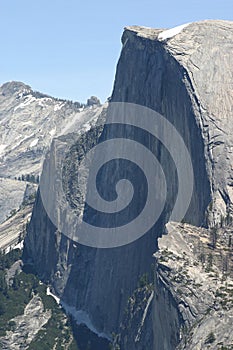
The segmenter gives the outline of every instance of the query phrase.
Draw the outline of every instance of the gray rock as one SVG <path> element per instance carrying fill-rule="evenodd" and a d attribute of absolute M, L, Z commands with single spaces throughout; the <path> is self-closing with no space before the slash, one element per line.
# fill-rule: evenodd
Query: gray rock
<path fill-rule="evenodd" d="M 100 104 L 100 100 L 95 96 L 91 96 L 87 101 L 87 106 L 101 105 Z"/>
<path fill-rule="evenodd" d="M 21 349 L 27 349 L 29 345 L 32 341 L 41 328 L 47 323 L 51 316 L 51 310 L 44 311 L 44 306 L 42 301 L 39 296 L 33 296 L 29 303 L 25 306 L 24 314 L 16 317 L 11 320 L 15 322 L 15 327 L 14 331 L 7 331 L 6 336 L 0 338 L 1 349 L 5 350 L 12 349 L 18 350 Z"/>
<path fill-rule="evenodd" d="M 231 82 L 229 78 L 232 74 L 233 23 L 225 21 L 204 21 L 189 25 L 172 35 L 167 32 L 140 27 L 127 27 L 122 38 L 123 47 L 118 65 L 112 98 L 112 102 L 129 102 L 152 108 L 161 114 L 176 127 L 183 138 L 192 158 L 194 174 L 194 190 L 189 209 L 184 220 L 195 226 L 214 226 L 227 216 L 231 216 L 232 204 L 232 144 L 231 119 L 232 115 Z M 213 305 L 214 295 L 216 287 L 212 281 L 200 305 L 195 302 L 188 284 L 195 280 L 195 274 L 190 261 L 182 258 L 194 275 L 189 277 L 185 276 L 185 284 L 181 292 L 187 295 L 180 304 L 178 289 L 173 287 L 169 272 L 173 265 L 155 267 L 154 296 L 147 309 L 149 297 L 142 293 L 146 299 L 142 304 L 139 297 L 138 306 L 129 316 L 130 326 L 125 332 L 125 309 L 129 306 L 128 301 L 138 288 L 138 284 L 143 274 L 151 276 L 153 259 L 152 255 L 157 249 L 157 240 L 164 232 L 164 225 L 175 199 L 177 188 L 174 169 L 165 150 L 155 140 L 153 147 L 166 174 L 169 190 L 166 211 L 160 221 L 141 239 L 129 245 L 109 250 L 89 248 L 77 244 L 58 232 L 47 216 L 39 194 L 34 209 L 29 231 L 25 241 L 25 258 L 32 260 L 40 276 L 52 283 L 55 293 L 69 305 L 88 315 L 96 330 L 109 336 L 114 332 L 119 335 L 119 343 L 123 350 L 144 349 L 147 343 L 147 350 L 173 350 L 180 341 L 181 348 L 189 349 L 183 333 L 187 329 L 204 313 L 209 302 Z M 196 335 L 189 334 L 192 340 L 190 349 L 198 349 L 196 342 L 203 347 L 209 330 L 216 325 L 206 324 L 201 332 L 195 328 Z M 50 156 L 46 159 L 45 166 L 52 169 L 54 164 L 59 164 L 59 143 L 68 141 L 65 137 L 56 139 L 52 146 Z M 217 334 L 223 333 L 219 339 L 224 344 L 229 344 L 230 338 L 227 330 L 231 317 L 227 311 L 226 321 L 216 323 Z M 169 247 L 187 252 L 187 241 L 171 241 Z M 72 179 L 72 161 L 67 167 L 67 173 Z M 72 197 L 74 186 L 67 187 L 68 198 Z M 94 144 L 100 141 L 98 134 L 90 141 Z M 218 315 L 213 312 L 211 320 L 217 320 Z M 77 141 L 77 155 L 80 155 L 80 145 Z M 88 138 L 83 143 L 85 149 L 89 143 Z M 183 276 L 171 275 L 179 281 Z M 47 180 L 52 183 L 52 172 Z M 171 264 L 176 264 L 176 260 L 171 257 Z M 58 212 L 62 220 L 64 212 Z M 199 271 L 201 279 L 206 276 Z M 112 151 L 106 147 L 106 153 Z M 113 176 L 110 170 L 108 176 Z M 135 138 L 136 133 L 130 135 Z"/>
<path fill-rule="evenodd" d="M 25 236 L 26 232 L 26 228 L 30 220 L 33 206 L 33 203 L 28 203 L 28 205 L 22 207 L 17 211 L 12 214 L 7 220 L 0 224 L 0 251 L 7 253 L 13 248 L 18 248 L 23 249 L 23 240 Z"/>
<path fill-rule="evenodd" d="M 19 181 L 11 179 L 0 178 L 0 223 L 4 221 L 9 217 L 16 211 L 18 210 L 24 198 L 24 194 L 27 184 L 26 182 Z"/>
<path fill-rule="evenodd" d="M 0 88 L 0 210 L 0 222 L 6 219 L 12 210 L 18 209 L 23 200 L 26 182 L 14 181 L 16 179 L 29 176 L 33 176 L 36 178 L 41 173 L 44 157 L 49 148 L 53 138 L 63 133 L 68 133 L 70 128 L 76 123 L 87 121 L 93 117 L 101 108 L 100 104 L 93 109 L 83 107 L 81 103 L 58 99 L 32 90 L 31 87 L 20 82 L 13 81 L 3 84 Z"/>
<path fill-rule="evenodd" d="M 233 315 L 233 305 L 231 297 L 233 290 L 233 265 L 230 257 L 228 260 L 228 269 L 224 271 L 225 258 L 230 252 L 227 242 L 222 234 L 230 228 L 219 229 L 218 233 L 219 237 L 217 245 L 214 250 L 211 246 L 211 230 L 202 229 L 185 224 L 168 223 L 168 233 L 159 239 L 159 251 L 155 254 L 158 264 L 158 281 L 164 285 L 164 281 L 166 281 L 167 289 L 175 298 L 177 309 L 183 322 L 180 335 L 181 341 L 176 349 L 215 349 L 221 345 L 229 347 L 233 344 L 233 337 L 230 325 Z M 211 332 L 214 336 L 213 342 L 208 341 Z"/>
<path fill-rule="evenodd" d="M 86 113 L 90 118 L 97 110 L 91 111 L 82 107 L 78 102 L 74 103 L 70 101 L 58 99 L 32 90 L 30 87 L 20 82 L 11 82 L 2 85 L 0 88 L 0 177 L 5 177 L 9 176 L 12 178 L 28 174 L 38 175 L 41 171 L 44 157 L 54 137 L 59 135 L 67 131 L 69 127 L 79 120 L 84 118 Z"/>

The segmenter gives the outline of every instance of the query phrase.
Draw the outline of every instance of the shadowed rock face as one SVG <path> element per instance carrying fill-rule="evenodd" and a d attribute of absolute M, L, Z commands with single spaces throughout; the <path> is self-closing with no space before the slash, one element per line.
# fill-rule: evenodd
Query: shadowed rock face
<path fill-rule="evenodd" d="M 233 46 L 233 23 L 224 21 L 206 21 L 188 25 L 177 34 L 166 39 L 166 32 L 140 27 L 127 27 L 122 38 L 123 48 L 117 68 L 115 83 L 112 98 L 112 102 L 130 102 L 151 108 L 160 113 L 173 124 L 182 136 L 190 153 L 194 171 L 194 189 L 190 207 L 184 219 L 193 225 L 200 226 L 212 225 L 231 212 L 232 196 L 232 174 L 231 170 L 232 158 L 231 148 L 233 143 L 231 129 L 232 105 L 232 63 L 231 54 Z M 129 315 L 130 323 L 129 329 L 124 328 L 125 310 L 129 298 L 137 288 L 141 276 L 146 273 L 151 283 L 152 255 L 157 249 L 157 239 L 163 232 L 163 222 L 167 216 L 167 212 L 151 231 L 139 240 L 129 245 L 112 249 L 93 249 L 76 244 L 59 233 L 47 217 L 40 196 L 38 195 L 25 245 L 25 257 L 32 259 L 40 276 L 51 283 L 56 293 L 68 304 L 87 313 L 91 322 L 98 331 L 110 336 L 112 332 L 124 334 L 119 341 L 123 350 L 140 349 L 157 350 L 166 349 L 173 350 L 179 340 L 179 328 L 184 322 L 174 297 L 162 282 L 158 280 L 155 272 L 155 299 L 148 290 L 136 292 L 135 301 L 141 296 L 146 299 L 142 303 L 138 302 L 141 313 L 133 312 Z M 174 195 L 177 185 L 174 181 L 174 170 L 168 160 L 166 151 L 155 142 L 153 146 L 158 152 L 158 158 L 166 174 L 170 174 L 166 180 L 171 189 L 170 200 L 174 202 Z M 56 141 L 46 162 L 57 163 L 59 142 L 66 142 L 64 138 Z M 98 144 L 98 137 L 91 141 Z M 84 144 L 88 144 L 89 140 L 82 140 Z M 126 335 L 135 334 L 135 338 Z M 67 169 L 73 168 L 68 164 Z M 77 142 L 77 156 L 79 147 Z"/>

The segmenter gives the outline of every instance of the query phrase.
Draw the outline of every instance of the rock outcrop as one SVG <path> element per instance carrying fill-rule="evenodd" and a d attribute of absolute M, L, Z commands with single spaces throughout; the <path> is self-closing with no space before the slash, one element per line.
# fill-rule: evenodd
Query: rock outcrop
<path fill-rule="evenodd" d="M 160 302 L 161 294 L 161 290 L 167 289 L 174 298 L 183 322 L 180 334 L 181 341 L 177 349 L 221 349 L 221 346 L 225 346 L 228 350 L 233 344 L 233 338 L 231 330 L 231 326 L 233 318 L 233 271 L 232 246 L 230 240 L 232 228 L 228 226 L 217 229 L 217 241 L 213 244 L 213 229 L 208 230 L 195 227 L 185 224 L 177 225 L 171 222 L 167 226 L 167 234 L 159 239 L 159 251 L 155 255 L 158 265 L 157 269 L 158 273 L 157 278 L 163 286 L 158 294 L 158 303 Z"/>
<path fill-rule="evenodd" d="M 47 323 L 51 316 L 51 310 L 44 311 L 44 306 L 42 301 L 39 296 L 34 296 L 26 306 L 24 312 L 24 314 L 16 317 L 11 320 L 14 324 L 14 330 L 7 331 L 6 336 L 0 338 L 1 349 L 6 350 L 15 348 L 15 350 L 22 349 L 27 349 L 29 345 L 40 330 L 43 326 Z"/>
<path fill-rule="evenodd" d="M 24 194 L 26 189 L 27 183 L 22 181 L 18 181 L 13 179 L 10 179 L 0 178 L 0 194 L 1 192 L 0 199 L 0 223 L 4 221 L 14 213 L 14 211 L 17 211 L 22 203 L 24 198 Z"/>
<path fill-rule="evenodd" d="M 208 280 L 210 284 L 209 299 L 204 297 L 199 306 L 194 295 L 204 290 L 203 281 L 207 276 L 197 258 L 187 245 L 186 239 L 181 235 L 179 240 L 172 239 L 168 248 L 168 263 L 163 266 L 157 264 L 152 256 L 158 249 L 157 240 L 164 232 L 164 223 L 177 193 L 177 187 L 174 167 L 163 145 L 153 141 L 153 148 L 166 175 L 169 188 L 167 211 L 152 229 L 139 240 L 123 247 L 108 249 L 99 249 L 82 246 L 61 234 L 51 222 L 44 208 L 40 193 L 37 197 L 28 234 L 25 241 L 25 259 L 33 263 L 39 275 L 51 284 L 55 293 L 67 304 L 86 315 L 96 330 L 107 337 L 114 338 L 115 348 L 124 350 L 143 349 L 163 350 L 174 350 L 177 345 L 181 349 L 199 349 L 210 344 L 229 345 L 232 340 L 227 329 L 232 316 L 232 306 L 226 302 L 227 312 L 225 322 L 219 322 L 218 317 L 225 317 L 215 301 L 217 291 L 214 280 L 208 274 Z M 157 30 L 141 27 L 127 27 L 122 38 L 123 47 L 117 70 L 113 93 L 111 98 L 111 102 L 128 102 L 151 108 L 158 112 L 174 125 L 181 135 L 191 156 L 194 175 L 194 189 L 190 205 L 184 220 L 193 226 L 214 227 L 231 221 L 232 203 L 232 135 L 231 130 L 232 108 L 232 69 L 233 23 L 225 21 L 204 21 L 168 31 Z M 90 146 L 100 142 L 105 130 L 101 135 L 92 133 L 85 139 L 77 140 L 75 150 L 77 157 Z M 44 167 L 59 164 L 59 144 L 67 142 L 70 136 L 55 139 Z M 69 161 L 66 176 L 71 178 L 71 187 L 67 186 L 68 200 L 72 194 L 75 169 Z M 184 281 L 180 292 L 183 297 L 179 297 L 178 286 L 171 281 L 182 277 Z M 183 256 L 179 259 L 174 249 L 189 253 L 189 259 Z M 200 319 L 215 304 L 220 310 L 210 310 L 211 322 L 209 317 Z M 202 228 L 190 228 L 190 232 L 196 231 L 202 239 Z M 192 290 L 185 289 L 189 281 L 190 274 Z M 132 132 L 131 137 L 137 137 L 136 132 Z M 52 183 L 53 173 L 47 183 Z M 197 329 L 199 323 L 202 327 L 202 331 Z M 60 211 L 59 214 L 62 219 L 64 213 Z M 195 260 L 199 265 L 194 268 Z M 142 200 L 142 193 L 137 202 Z M 108 177 L 113 176 L 110 170 Z M 111 151 L 106 147 L 106 153 Z M 127 137 L 127 131 L 123 136 Z M 140 139 L 142 143 L 147 141 Z"/>
<path fill-rule="evenodd" d="M 87 106 L 89 106 L 100 105 L 100 101 L 96 96 L 92 96 L 88 99 L 87 100 Z"/>

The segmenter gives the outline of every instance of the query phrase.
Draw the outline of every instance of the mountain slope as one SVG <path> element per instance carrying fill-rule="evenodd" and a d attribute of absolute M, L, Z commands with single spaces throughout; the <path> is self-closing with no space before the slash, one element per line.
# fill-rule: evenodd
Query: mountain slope
<path fill-rule="evenodd" d="M 181 135 L 191 156 L 194 176 L 194 188 L 190 206 L 184 220 L 202 232 L 201 227 L 215 227 L 227 224 L 231 225 L 232 207 L 232 116 L 232 82 L 228 80 L 232 73 L 233 23 L 225 21 L 205 21 L 191 24 L 171 32 L 141 27 L 127 27 L 122 38 L 123 47 L 118 65 L 111 102 L 128 102 L 151 108 L 159 113 L 174 125 Z M 154 261 L 153 255 L 158 249 L 158 239 L 165 231 L 164 223 L 167 221 L 178 191 L 176 172 L 165 145 L 161 144 L 150 136 L 138 135 L 136 128 L 129 133 L 127 128 L 122 131 L 123 138 L 129 137 L 143 144 L 149 144 L 156 155 L 167 177 L 168 191 L 167 205 L 160 221 L 140 239 L 126 246 L 109 249 L 97 249 L 83 246 L 61 234 L 50 220 L 45 210 L 41 196 L 38 193 L 28 234 L 25 241 L 25 259 L 32 262 L 40 276 L 51 284 L 54 291 L 66 305 L 76 310 L 80 322 L 85 322 L 99 333 L 110 338 L 117 333 L 115 344 L 115 349 L 131 350 L 135 349 L 174 350 L 187 335 L 181 333 L 186 322 L 185 315 L 181 311 L 176 292 L 166 283 L 161 282 L 158 266 Z M 102 134 L 92 133 L 78 141 L 67 164 L 66 183 L 76 184 L 75 176 L 78 165 L 77 159 L 90 147 L 101 142 L 106 126 Z M 53 143 L 50 154 L 45 163 L 45 168 L 52 169 L 60 164 L 60 146 L 70 140 L 68 136 L 64 136 Z M 143 202 L 143 195 L 147 187 L 143 187 L 132 210 L 136 214 L 138 205 Z M 112 167 L 102 179 L 103 183 L 115 175 Z M 187 342 L 185 349 L 201 349 L 204 340 L 200 338 L 197 346 L 192 348 Z M 222 337 L 223 346 L 232 346 L 230 337 Z M 217 342 L 212 337 L 207 344 L 215 350 Z M 134 168 L 130 165 L 123 169 L 123 178 L 127 178 L 127 172 Z M 192 310 L 193 299 L 189 298 L 184 307 Z M 59 208 L 58 215 L 60 222 L 64 219 L 65 211 Z M 186 331 L 191 338 L 193 323 L 189 322 Z M 49 174 L 48 183 L 52 183 L 54 174 Z M 111 154 L 111 147 L 106 147 L 105 154 Z M 67 216 L 67 225 L 72 224 L 72 220 Z M 73 184 L 69 189 L 68 198 L 72 188 L 77 190 Z M 227 276 L 227 283 L 231 282 L 232 276 Z M 232 306 L 229 311 L 229 320 L 232 316 Z M 177 249 L 182 249 L 182 239 Z M 109 130 L 110 138 L 115 135 Z M 201 293 L 201 287 L 195 293 Z M 153 207 L 150 216 L 155 212 Z M 157 125 L 151 125 L 152 130 Z M 140 186 L 139 180 L 135 185 Z"/>
<path fill-rule="evenodd" d="M 3 221 L 9 215 L 12 210 L 18 209 L 23 200 L 24 193 L 28 180 L 35 182 L 41 172 L 43 162 L 45 155 L 49 148 L 53 138 L 64 132 L 69 132 L 69 127 L 73 126 L 77 123 L 88 123 L 101 109 L 98 98 L 90 103 L 88 107 L 78 102 L 73 102 L 54 98 L 32 90 L 31 87 L 20 82 L 13 81 L 3 84 L 0 88 L 0 169 L 1 187 L 4 187 L 4 191 L 1 191 L 0 199 L 1 211 L 0 221 Z M 20 178 L 24 182 L 15 181 Z M 7 178 L 11 178 L 11 180 L 4 180 Z"/>

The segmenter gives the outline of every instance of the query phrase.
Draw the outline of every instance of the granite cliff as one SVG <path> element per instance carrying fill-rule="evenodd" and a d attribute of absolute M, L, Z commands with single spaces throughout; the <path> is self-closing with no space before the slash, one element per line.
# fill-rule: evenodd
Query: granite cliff
<path fill-rule="evenodd" d="M 194 349 L 232 347 L 232 338 L 229 334 L 229 326 L 232 320 L 232 275 L 231 271 L 232 247 L 230 239 L 232 210 L 232 135 L 231 130 L 232 108 L 232 69 L 233 23 L 225 21 L 204 21 L 165 31 L 133 26 L 125 29 L 122 39 L 123 48 L 119 59 L 111 102 L 126 102 L 148 107 L 158 112 L 174 125 L 181 135 L 191 156 L 194 175 L 194 186 L 192 198 L 184 221 L 189 224 L 185 234 L 182 226 L 176 228 L 177 236 L 164 227 L 177 193 L 176 172 L 165 147 L 149 136 L 137 135 L 135 129 L 130 136 L 151 147 L 157 156 L 166 176 L 169 191 L 165 209 L 155 226 L 140 239 L 130 244 L 118 248 L 104 249 L 93 248 L 81 245 L 63 235 L 51 221 L 46 212 L 39 191 L 37 196 L 28 233 L 25 240 L 24 259 L 33 264 L 40 277 L 51 285 L 54 293 L 61 298 L 64 307 L 75 315 L 79 322 L 86 324 L 97 333 L 112 340 L 114 349 L 130 350 L 139 349 L 155 350 Z M 55 165 L 59 166 L 62 145 L 72 145 L 64 167 L 64 186 L 68 199 L 78 211 L 84 210 L 78 197 L 87 195 L 76 185 L 75 174 L 79 171 L 77 159 L 107 136 L 111 137 L 112 130 L 96 129 L 97 118 L 86 128 L 80 123 L 80 132 L 85 130 L 85 135 L 77 138 L 71 134 L 55 138 L 44 164 L 44 171 L 50 169 L 46 184 L 53 184 Z M 216 254 L 216 239 L 213 243 L 213 229 L 218 230 L 218 237 L 228 236 L 228 243 L 221 242 Z M 207 266 L 202 255 L 209 255 L 208 243 L 211 247 L 212 265 Z M 198 294 L 207 292 L 203 285 L 204 281 L 211 286 L 208 294 L 199 301 Z M 136 212 L 138 204 L 143 200 L 143 187 L 132 210 Z M 158 239 L 165 233 L 169 236 L 168 243 L 164 237 L 165 243 L 158 246 Z M 222 306 L 218 298 L 223 287 L 226 301 Z M 110 167 L 102 182 L 113 175 L 114 168 Z M 217 255 L 224 256 L 226 251 L 229 256 L 226 270 L 226 258 L 217 259 Z M 58 214 L 62 221 L 64 213 L 61 209 Z M 127 138 L 128 130 L 122 131 L 122 136 Z M 134 169 L 129 165 L 124 175 Z M 106 118 L 105 107 L 100 118 Z M 56 204 L 56 184 L 53 199 Z M 215 283 L 214 277 L 224 282 Z M 207 275 L 211 269 L 214 276 Z M 106 154 L 112 150 L 106 148 Z"/>

